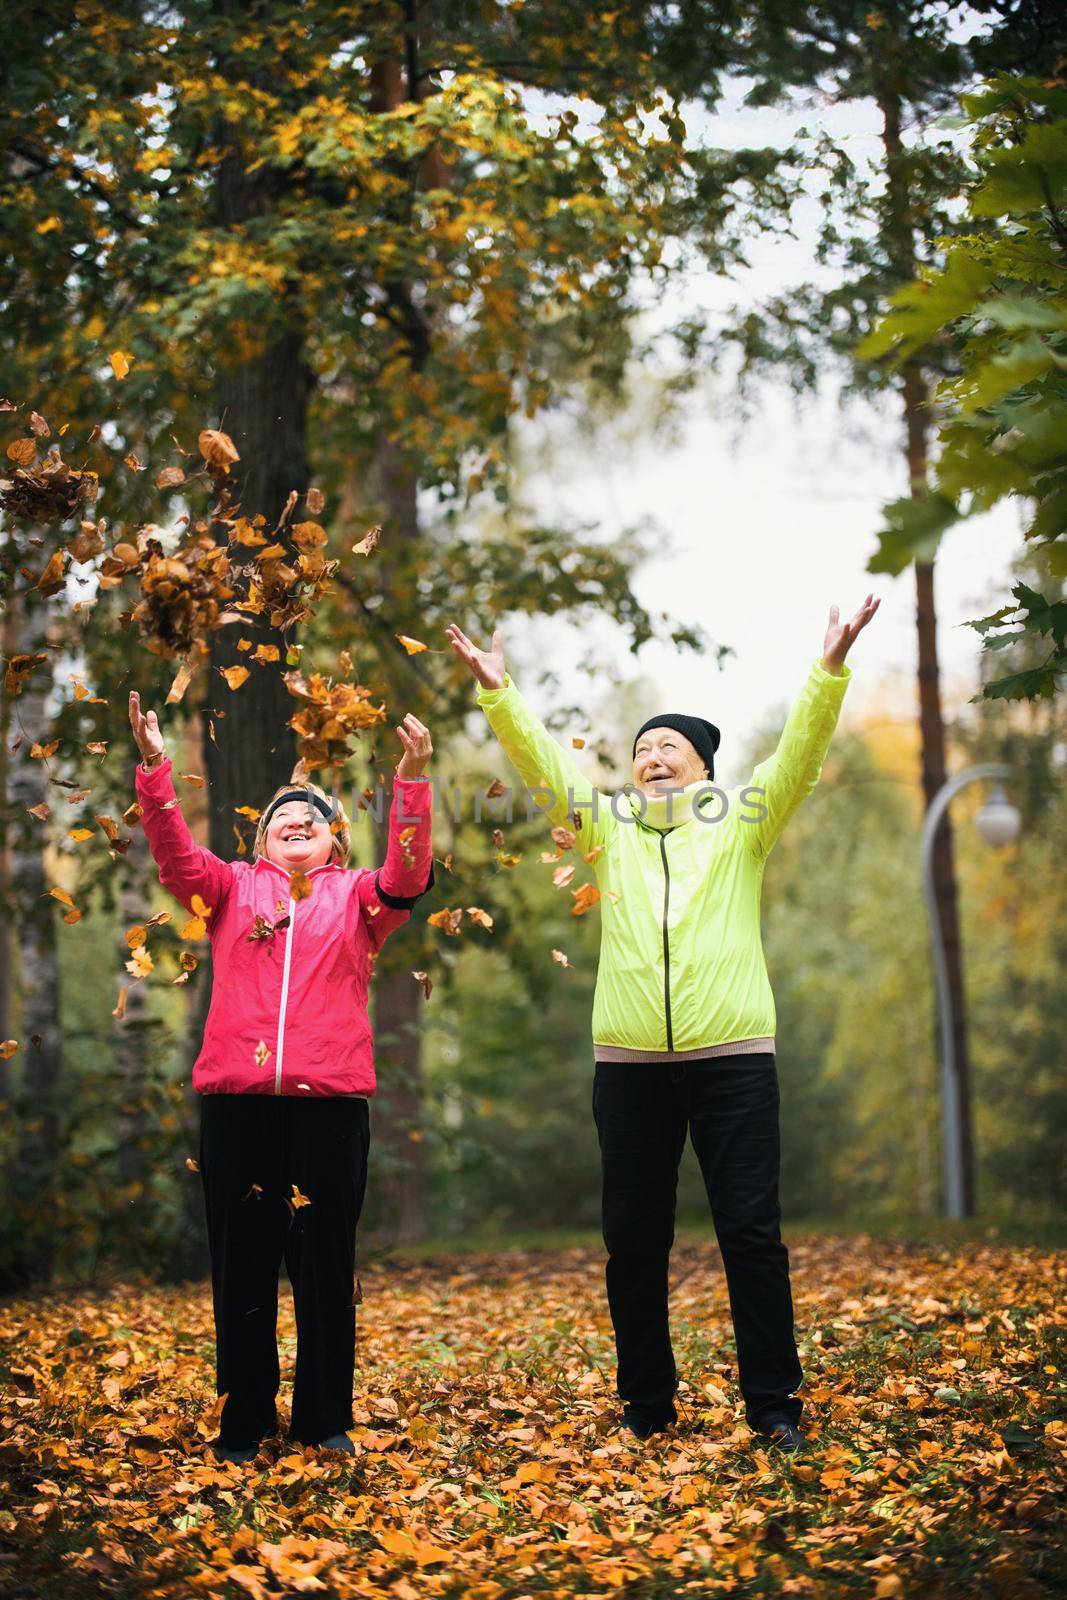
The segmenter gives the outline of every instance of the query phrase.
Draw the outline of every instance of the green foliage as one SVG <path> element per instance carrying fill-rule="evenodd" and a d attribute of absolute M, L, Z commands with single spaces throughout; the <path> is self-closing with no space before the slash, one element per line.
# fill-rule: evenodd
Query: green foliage
<path fill-rule="evenodd" d="M 999 77 L 962 100 L 971 149 L 967 212 L 974 221 L 997 220 L 999 228 L 984 234 L 967 233 L 944 241 L 942 265 L 899 291 L 881 323 L 856 351 L 862 361 L 888 360 L 898 366 L 921 353 L 946 351 L 949 369 L 936 390 L 939 448 L 931 492 L 923 499 L 886 506 L 887 526 L 870 569 L 898 572 L 912 559 L 931 559 L 944 528 L 1010 497 L 1028 506 L 1025 536 L 1041 553 L 1045 571 L 1054 581 L 1067 578 L 1067 206 L 1067 88 L 1038 79 Z M 1056 584 L 1046 596 L 1021 584 L 1013 592 L 1017 604 L 972 622 L 991 650 L 1023 635 L 1047 643 L 1040 665 L 984 684 L 984 697 L 1010 699 L 1050 696 L 1067 666 L 1067 602 Z"/>

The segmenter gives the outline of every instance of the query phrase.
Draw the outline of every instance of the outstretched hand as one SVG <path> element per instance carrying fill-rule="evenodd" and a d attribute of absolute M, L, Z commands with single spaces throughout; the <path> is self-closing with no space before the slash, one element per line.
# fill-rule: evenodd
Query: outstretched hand
<path fill-rule="evenodd" d="M 829 622 L 823 646 L 823 664 L 830 672 L 838 674 L 851 646 L 860 632 L 872 619 L 880 604 L 880 599 L 873 599 L 869 593 L 864 603 L 849 622 L 843 623 L 839 622 L 839 607 L 835 604 L 831 606 Z"/>
<path fill-rule="evenodd" d="M 402 724 L 397 726 L 397 732 L 404 747 L 404 752 L 396 769 L 396 776 L 404 781 L 422 777 L 433 750 L 429 729 L 411 714 L 406 714 Z"/>
<path fill-rule="evenodd" d="M 165 748 L 156 713 L 151 709 L 146 716 L 141 713 L 139 691 L 131 690 L 129 696 L 129 717 L 134 737 L 142 759 L 146 763 L 163 755 Z"/>
<path fill-rule="evenodd" d="M 480 684 L 487 689 L 498 689 L 504 687 L 505 667 L 502 634 L 499 629 L 494 631 L 490 651 L 484 651 L 475 646 L 456 624 L 451 624 L 444 630 L 455 653 L 469 668 Z"/>

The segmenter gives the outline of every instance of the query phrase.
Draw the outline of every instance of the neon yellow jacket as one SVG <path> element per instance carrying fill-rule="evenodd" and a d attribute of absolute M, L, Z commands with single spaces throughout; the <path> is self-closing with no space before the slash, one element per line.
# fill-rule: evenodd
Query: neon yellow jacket
<path fill-rule="evenodd" d="M 640 820 L 641 797 L 624 790 L 612 797 L 597 791 L 531 710 L 508 674 L 501 690 L 477 689 L 477 699 L 502 746 L 551 825 L 578 826 L 577 851 L 599 850 L 593 864 L 601 897 L 601 947 L 592 1018 L 594 1045 L 641 1052 L 697 1055 L 713 1046 L 748 1040 L 761 1041 L 752 1048 L 773 1049 L 776 1015 L 760 937 L 760 903 L 765 861 L 786 823 L 818 782 L 851 672 L 847 666 L 834 676 L 816 659 L 790 712 L 775 753 L 757 765 L 748 784 L 729 789 L 705 788 L 701 801 L 674 811 L 675 825 L 665 830 Z"/>

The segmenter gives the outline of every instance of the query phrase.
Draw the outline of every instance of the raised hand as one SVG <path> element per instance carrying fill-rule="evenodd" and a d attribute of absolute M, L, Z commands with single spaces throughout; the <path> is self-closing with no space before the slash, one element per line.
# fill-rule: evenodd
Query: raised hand
<path fill-rule="evenodd" d="M 484 651 L 475 646 L 456 624 L 447 626 L 445 631 L 455 653 L 469 668 L 482 686 L 488 689 L 498 689 L 504 687 L 505 667 L 502 634 L 499 629 L 494 631 L 490 651 Z"/>
<path fill-rule="evenodd" d="M 142 759 L 147 766 L 165 754 L 164 741 L 159 727 L 156 712 L 151 709 L 146 716 L 141 713 L 139 694 L 137 690 L 131 690 L 129 696 L 129 717 L 134 737 Z"/>
<path fill-rule="evenodd" d="M 396 770 L 396 776 L 403 780 L 415 779 L 422 776 L 432 754 L 432 743 L 429 731 L 413 714 L 406 714 L 402 724 L 397 726 L 397 732 L 405 749 Z"/>
<path fill-rule="evenodd" d="M 859 633 L 872 619 L 880 604 L 880 599 L 873 599 L 869 593 L 864 603 L 849 622 L 843 623 L 839 622 L 839 610 L 837 604 L 831 605 L 829 622 L 823 646 L 823 665 L 834 674 L 839 673 L 849 650 Z"/>

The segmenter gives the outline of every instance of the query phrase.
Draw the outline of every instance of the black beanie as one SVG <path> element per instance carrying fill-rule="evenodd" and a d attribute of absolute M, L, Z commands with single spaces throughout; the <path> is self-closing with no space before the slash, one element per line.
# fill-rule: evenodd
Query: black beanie
<path fill-rule="evenodd" d="M 682 714 L 665 714 L 649 718 L 637 732 L 634 741 L 632 755 L 636 756 L 636 745 L 642 734 L 656 727 L 669 727 L 685 736 L 693 746 L 707 768 L 709 778 L 714 778 L 714 756 L 719 746 L 721 736 L 718 728 L 707 720 Z"/>

